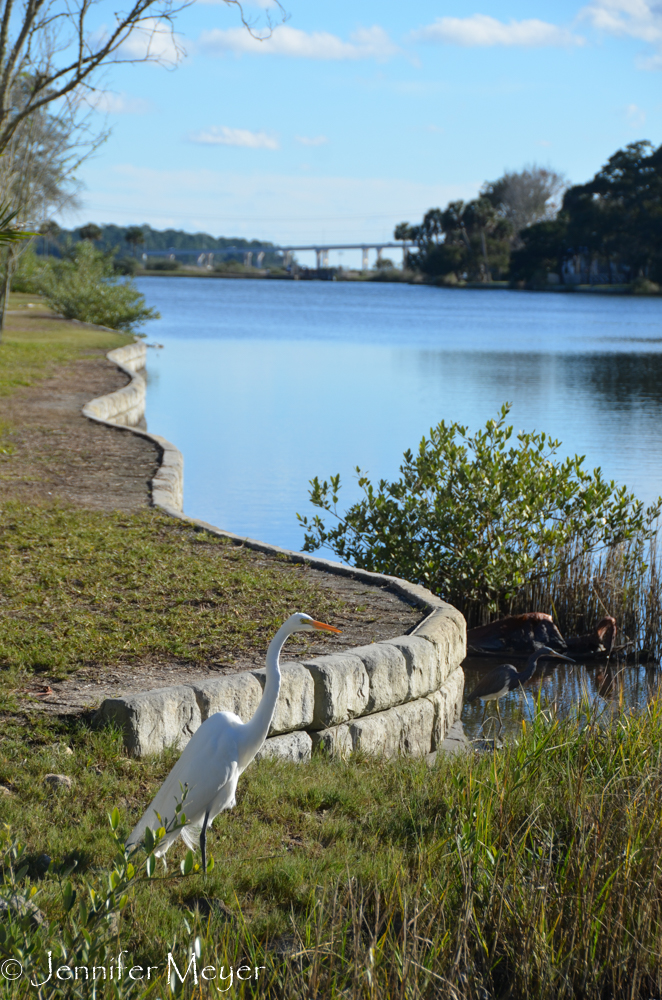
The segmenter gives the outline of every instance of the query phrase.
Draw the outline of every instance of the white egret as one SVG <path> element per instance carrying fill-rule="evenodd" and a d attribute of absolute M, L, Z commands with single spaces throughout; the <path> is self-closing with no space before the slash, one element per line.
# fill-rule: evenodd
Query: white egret
<path fill-rule="evenodd" d="M 208 828 L 219 813 L 234 806 L 238 778 L 252 760 L 265 741 L 274 713 L 279 693 L 281 678 L 279 663 L 280 652 L 288 637 L 297 632 L 321 630 L 338 633 L 339 629 L 315 620 L 310 615 L 295 613 L 284 622 L 270 643 L 266 657 L 266 681 L 262 698 L 251 720 L 245 723 L 233 712 L 218 712 L 206 719 L 193 735 L 147 810 L 128 838 L 127 847 L 140 843 L 148 827 L 155 833 L 161 827 L 168 829 L 177 818 L 176 807 L 182 799 L 183 789 L 187 792 L 183 806 L 187 824 L 167 833 L 155 851 L 156 856 L 163 856 L 174 841 L 181 835 L 188 847 L 195 850 L 199 841 L 202 857 L 202 871 L 206 872 L 206 836 Z"/>

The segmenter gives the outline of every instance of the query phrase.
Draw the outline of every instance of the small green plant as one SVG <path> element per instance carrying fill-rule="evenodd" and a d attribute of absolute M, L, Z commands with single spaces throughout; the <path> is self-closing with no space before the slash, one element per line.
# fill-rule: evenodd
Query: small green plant
<path fill-rule="evenodd" d="M 201 873 L 190 849 L 180 864 L 180 876 L 156 875 L 157 863 L 156 853 L 168 834 L 186 825 L 184 788 L 173 822 L 155 832 L 148 828 L 141 843 L 128 849 L 119 834 L 120 814 L 116 806 L 108 817 L 115 850 L 114 862 L 104 879 L 80 878 L 77 885 L 71 878 L 78 862 L 61 865 L 49 862 L 50 888 L 57 884 L 57 897 L 48 901 L 61 911 L 60 920 L 48 920 L 36 904 L 40 901 L 40 891 L 28 874 L 30 866 L 25 847 L 6 824 L 0 832 L 0 863 L 2 874 L 0 885 L 0 905 L 4 920 L 0 927 L 0 953 L 3 980 L 15 983 L 29 981 L 43 1000 L 63 997 L 63 982 L 67 997 L 86 998 L 90 995 L 90 973 L 92 969 L 93 996 L 98 988 L 95 974 L 103 972 L 104 987 L 108 967 L 118 966 L 111 973 L 110 995 L 117 998 L 135 995 L 142 984 L 123 969 L 122 954 L 128 954 L 125 948 L 118 957 L 116 944 L 120 917 L 139 883 L 153 880 L 166 881 Z M 214 862 L 210 856 L 206 872 L 213 872 Z"/>
<path fill-rule="evenodd" d="M 39 290 L 51 307 L 68 319 L 74 319 L 133 333 L 136 327 L 149 319 L 159 318 L 159 313 L 146 306 L 144 297 L 129 280 L 120 280 L 114 270 L 112 256 L 95 249 L 89 241 L 81 241 L 71 250 L 68 258 L 49 262 L 43 269 L 38 279 Z"/>
<path fill-rule="evenodd" d="M 423 584 L 461 609 L 469 620 L 501 612 L 530 582 L 553 577 L 574 559 L 627 542 L 627 559 L 636 566 L 643 560 L 643 545 L 656 534 L 655 521 L 662 508 L 662 498 L 647 508 L 625 488 L 603 478 L 600 468 L 587 473 L 580 455 L 561 461 L 555 457 L 561 443 L 540 432 L 519 433 L 512 444 L 513 427 L 505 425 L 510 405 L 505 404 L 497 420 L 488 420 L 485 428 L 472 435 L 464 425 L 441 422 L 421 441 L 417 454 L 407 451 L 396 482 L 380 481 L 377 487 L 357 468 L 363 498 L 343 513 L 338 512 L 340 476 L 331 476 L 329 481 L 311 480 L 310 502 L 337 519 L 337 525 L 328 529 L 320 516 L 298 518 L 306 530 L 304 551 L 313 551 L 326 544 L 342 559 L 365 569 L 396 575 Z"/>

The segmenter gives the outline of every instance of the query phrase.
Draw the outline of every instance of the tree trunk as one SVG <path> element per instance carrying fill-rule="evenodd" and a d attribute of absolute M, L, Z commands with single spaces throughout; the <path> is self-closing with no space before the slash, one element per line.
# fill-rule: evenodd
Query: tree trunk
<path fill-rule="evenodd" d="M 484 264 L 485 282 L 491 282 L 491 271 L 489 265 L 486 242 L 485 233 L 484 229 L 481 229 L 480 231 L 482 254 L 483 252 Z"/>
<path fill-rule="evenodd" d="M 10 287 L 11 275 L 11 251 L 5 250 L 2 254 L 0 277 L 0 344 L 2 341 L 2 335 L 4 330 L 7 299 Z"/>

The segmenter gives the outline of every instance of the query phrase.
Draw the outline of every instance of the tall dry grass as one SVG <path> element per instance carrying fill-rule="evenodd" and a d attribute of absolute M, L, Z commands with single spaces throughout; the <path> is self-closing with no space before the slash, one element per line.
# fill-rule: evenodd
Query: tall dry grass
<path fill-rule="evenodd" d="M 552 577 L 536 580 L 524 588 L 505 610 L 508 615 L 536 610 L 550 613 L 565 636 L 581 635 L 594 629 L 600 620 L 607 615 L 615 616 L 618 626 L 617 646 L 625 647 L 622 652 L 642 660 L 659 660 L 662 656 L 662 555 L 656 539 L 648 543 L 642 562 L 633 547 L 625 544 L 600 555 L 572 552 L 563 570 Z"/>

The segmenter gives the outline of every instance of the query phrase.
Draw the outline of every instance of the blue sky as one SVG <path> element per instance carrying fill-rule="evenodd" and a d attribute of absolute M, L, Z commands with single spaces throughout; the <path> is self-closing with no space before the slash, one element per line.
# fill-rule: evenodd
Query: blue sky
<path fill-rule="evenodd" d="M 288 19 L 263 43 L 250 38 L 231 5 L 198 1 L 178 15 L 177 30 L 186 55 L 174 69 L 142 64 L 110 67 L 101 104 L 112 126 L 112 137 L 79 172 L 84 185 L 82 211 L 62 221 L 139 223 L 286 242 L 388 240 L 396 222 L 418 220 L 426 209 L 457 197 L 472 198 L 484 181 L 534 162 L 562 171 L 571 183 L 587 180 L 618 147 L 641 138 L 662 142 L 662 3 L 649 0 L 599 0 L 540 3 L 511 0 L 420 0 L 416 3 L 288 0 Z M 269 0 L 256 0 L 245 11 L 260 24 Z"/>

